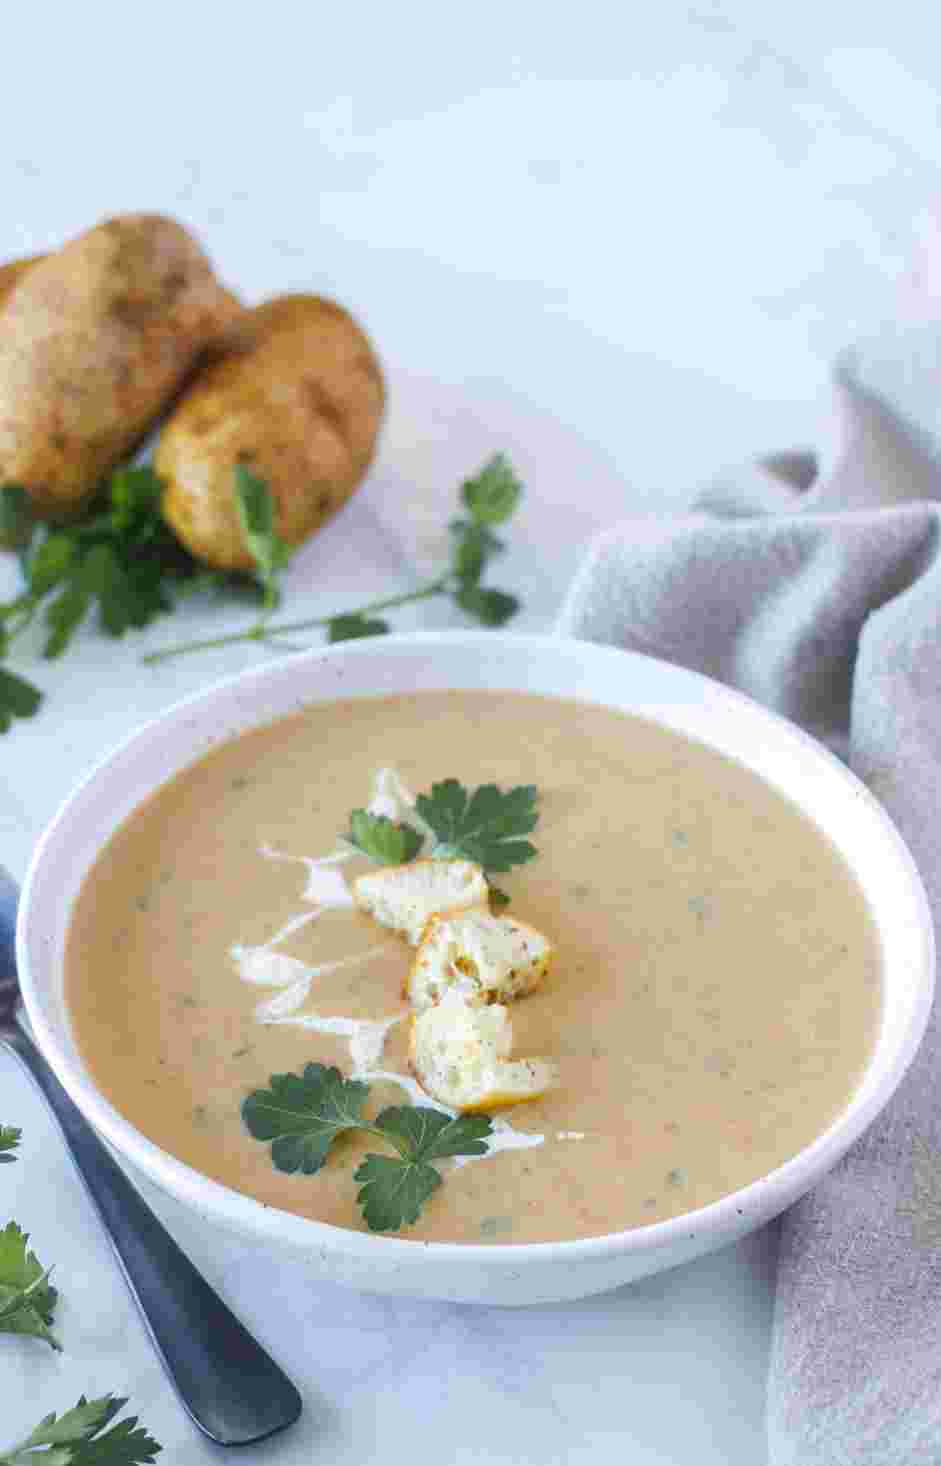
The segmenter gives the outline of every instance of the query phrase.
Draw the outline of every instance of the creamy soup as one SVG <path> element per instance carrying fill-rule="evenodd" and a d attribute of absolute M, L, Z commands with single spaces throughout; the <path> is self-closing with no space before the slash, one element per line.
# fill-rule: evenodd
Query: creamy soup
<path fill-rule="evenodd" d="M 368 1109 L 423 1100 L 408 1072 L 402 987 L 414 950 L 342 901 L 347 881 L 369 867 L 364 859 L 314 866 L 336 850 L 352 810 L 368 803 L 378 769 L 392 767 L 414 793 L 452 776 L 466 785 L 539 786 L 538 857 L 498 880 L 511 899 L 509 912 L 539 928 L 555 944 L 555 963 L 542 989 L 512 1005 L 514 1053 L 552 1060 L 558 1085 L 542 1098 L 504 1112 L 488 1155 L 442 1166 L 443 1183 L 405 1236 L 416 1240 L 522 1242 L 578 1238 L 648 1224 L 701 1206 L 767 1174 L 815 1138 L 846 1105 L 874 1044 L 881 999 L 879 940 L 862 893 L 834 846 L 791 803 L 733 760 L 651 723 L 602 708 L 523 694 L 452 692 L 325 703 L 221 745 L 163 786 L 115 832 L 84 882 L 71 921 L 66 958 L 67 997 L 78 1044 L 94 1079 L 119 1111 L 157 1144 L 206 1175 L 268 1204 L 346 1228 L 364 1229 L 351 1172 L 376 1142 L 343 1139 L 316 1175 L 283 1175 L 243 1125 L 240 1106 L 247 1093 L 312 1060 L 374 1075 Z"/>

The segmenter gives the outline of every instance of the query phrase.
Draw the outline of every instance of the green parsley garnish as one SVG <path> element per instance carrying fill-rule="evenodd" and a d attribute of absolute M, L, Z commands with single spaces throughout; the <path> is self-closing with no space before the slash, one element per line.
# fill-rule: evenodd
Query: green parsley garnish
<path fill-rule="evenodd" d="M 500 627 L 513 617 L 519 608 L 519 601 L 515 596 L 499 590 L 482 588 L 475 584 L 464 584 L 456 592 L 454 598 L 459 608 L 488 627 Z"/>
<path fill-rule="evenodd" d="M 43 1418 L 31 1434 L 12 1447 L 0 1450 L 0 1466 L 150 1466 L 162 1447 L 131 1417 L 106 1429 L 128 1401 L 110 1395 L 89 1402 L 83 1395 L 76 1406 L 58 1418 L 53 1412 Z M 61 1349 L 51 1327 L 58 1294 L 48 1281 L 51 1269 L 44 1269 L 28 1246 L 28 1235 L 12 1220 L 0 1233 L 0 1332 L 45 1340 L 56 1352 Z M 0 1126 L 0 1162 L 14 1160 L 10 1152 L 18 1143 L 22 1132 L 14 1127 Z"/>
<path fill-rule="evenodd" d="M 389 633 L 390 628 L 389 623 L 383 619 L 356 613 L 333 617 L 327 621 L 328 641 L 333 643 Z"/>
<path fill-rule="evenodd" d="M 0 1332 L 31 1336 L 43 1339 L 56 1351 L 61 1347 L 50 1329 L 58 1292 L 48 1284 L 49 1270 L 44 1269 L 27 1246 L 29 1236 L 12 1221 L 0 1233 Z"/>
<path fill-rule="evenodd" d="M 23 594 L 0 610 L 11 637 L 20 633 L 44 605 L 43 619 L 48 630 L 43 656 L 51 659 L 61 655 L 90 611 L 97 608 L 99 626 L 108 636 L 119 637 L 132 628 L 140 628 L 173 608 L 168 591 L 173 582 L 194 574 L 195 564 L 172 535 L 160 516 L 161 481 L 148 467 L 124 468 L 111 475 L 105 502 L 82 519 L 59 529 L 33 523 L 31 535 L 22 544 L 21 560 L 26 586 Z"/>
<path fill-rule="evenodd" d="M 277 647 L 279 637 L 313 629 L 324 629 L 331 643 L 385 634 L 391 626 L 381 613 L 422 600 L 444 596 L 481 624 L 492 627 L 504 625 L 519 609 L 519 599 L 508 592 L 481 586 L 480 582 L 491 560 L 506 548 L 491 527 L 509 520 L 517 509 L 523 490 L 506 457 L 498 453 L 473 477 L 462 483 L 460 494 L 465 514 L 451 522 L 451 562 L 441 574 L 409 591 L 372 601 L 344 613 L 273 624 L 266 615 L 244 631 L 177 645 L 144 656 L 144 663 L 153 664 L 181 655 L 242 642 L 263 641 Z"/>
<path fill-rule="evenodd" d="M 116 469 L 96 502 L 79 518 L 59 528 L 42 524 L 33 516 L 28 495 L 19 485 L 0 485 L 0 545 L 18 552 L 24 587 L 14 599 L 0 606 L 0 663 L 4 662 L 16 638 L 38 619 L 45 630 L 43 657 L 59 659 L 94 612 L 99 629 L 113 638 L 148 625 L 196 589 L 236 596 L 248 592 L 262 601 L 261 614 L 242 632 L 184 643 L 145 655 L 141 660 L 150 665 L 187 653 L 243 642 L 262 642 L 278 649 L 282 635 L 320 627 L 331 643 L 385 634 L 391 629 L 382 612 L 442 595 L 483 626 L 501 627 L 519 610 L 519 600 L 511 593 L 480 584 L 491 560 L 505 549 L 491 526 L 507 521 L 517 508 L 523 489 L 505 457 L 498 454 L 460 487 L 464 514 L 451 523 L 451 561 L 442 573 L 414 589 L 339 614 L 274 625 L 271 619 L 281 600 L 280 579 L 292 552 L 276 530 L 276 506 L 268 485 L 242 464 L 235 468 L 233 494 L 245 542 L 255 564 L 251 575 L 213 571 L 194 558 L 167 527 L 161 512 L 163 484 L 148 465 Z M 42 702 L 41 690 L 0 664 L 0 732 L 8 731 L 15 719 L 33 717 Z"/>
<path fill-rule="evenodd" d="M 397 823 L 385 816 L 374 815 L 363 809 L 357 809 L 351 812 L 349 831 L 345 837 L 351 845 L 378 864 L 397 865 L 410 862 L 418 853 L 423 843 L 421 834 L 408 823 Z"/>
<path fill-rule="evenodd" d="M 462 502 L 471 515 L 473 524 L 486 530 L 488 526 L 505 522 L 511 518 L 518 506 L 522 491 L 522 486 L 504 455 L 498 454 L 492 458 L 477 476 L 464 482 L 461 487 Z M 490 542 L 500 548 L 500 544 L 491 537 Z"/>
<path fill-rule="evenodd" d="M 0 1125 L 0 1164 L 13 1162 L 16 1158 L 11 1152 L 17 1147 L 21 1138 L 21 1129 Z"/>
<path fill-rule="evenodd" d="M 370 1231 L 389 1231 L 417 1221 L 424 1203 L 441 1183 L 440 1173 L 430 1162 L 448 1157 L 484 1155 L 488 1151 L 485 1142 L 493 1127 L 488 1116 L 469 1114 L 452 1117 L 431 1107 L 398 1106 L 384 1109 L 376 1119 L 376 1131 L 396 1147 L 398 1156 L 367 1155 L 354 1173 L 354 1180 L 360 1184 L 357 1198 Z"/>
<path fill-rule="evenodd" d="M 0 548 L 20 550 L 28 543 L 33 533 L 33 517 L 31 512 L 29 496 L 24 488 L 13 483 L 0 487 Z"/>
<path fill-rule="evenodd" d="M 0 1453 L 0 1466 L 150 1466 L 162 1448 L 132 1416 L 107 1428 L 127 1403 L 126 1399 L 109 1395 L 89 1401 L 82 1395 L 76 1405 L 58 1418 L 54 1412 L 43 1418 L 31 1434 L 16 1445 Z"/>
<path fill-rule="evenodd" d="M 314 1174 L 323 1166 L 332 1143 L 341 1133 L 364 1126 L 362 1111 L 369 1092 L 369 1084 L 344 1078 L 338 1069 L 310 1062 L 301 1075 L 288 1073 L 271 1076 L 268 1089 L 254 1091 L 243 1102 L 242 1115 L 250 1134 L 256 1139 L 272 1142 L 272 1160 L 276 1169 L 288 1173 Z"/>
<path fill-rule="evenodd" d="M 310 1062 L 300 1074 L 272 1075 L 268 1088 L 251 1092 L 242 1104 L 242 1117 L 253 1138 L 271 1143 L 272 1162 L 279 1171 L 312 1175 L 322 1168 L 335 1139 L 359 1130 L 389 1143 L 396 1152 L 395 1156 L 368 1154 L 353 1175 L 360 1188 L 356 1196 L 368 1227 L 374 1231 L 391 1231 L 416 1222 L 424 1203 L 441 1183 L 441 1175 L 431 1162 L 457 1155 L 485 1155 L 492 1126 L 488 1116 L 463 1114 L 455 1118 L 430 1107 L 397 1106 L 384 1109 L 371 1122 L 362 1117 L 370 1086 L 359 1080 L 345 1079 L 338 1069 Z"/>
<path fill-rule="evenodd" d="M 104 493 L 82 517 L 60 528 L 43 525 L 32 516 L 27 495 L 17 485 L 0 486 L 0 543 L 17 549 L 25 588 L 14 600 L 0 606 L 0 661 L 7 654 L 13 641 L 40 616 L 46 632 L 42 655 L 48 660 L 60 658 L 94 610 L 100 631 L 117 639 L 132 629 L 140 629 L 173 610 L 176 600 L 196 589 L 241 593 L 247 589 L 262 600 L 262 612 L 255 625 L 260 637 L 279 599 L 278 578 L 289 558 L 288 548 L 275 532 L 273 502 L 266 484 L 239 464 L 235 472 L 234 495 L 245 540 L 255 562 L 253 577 L 213 571 L 191 556 L 167 527 L 160 512 L 163 484 L 150 467 L 125 467 L 113 472 Z M 30 683 L 0 665 L 0 732 L 6 731 L 15 717 L 30 717 L 36 713 L 43 695 Z"/>
<path fill-rule="evenodd" d="M 32 717 L 37 711 L 42 699 L 40 691 L 30 683 L 0 666 L 0 734 L 8 731 L 14 719 Z M 4 649 L 4 636 L 2 622 L 0 622 L 0 657 Z"/>
<path fill-rule="evenodd" d="M 255 475 L 240 463 L 235 470 L 235 494 L 238 513 L 245 543 L 255 562 L 256 576 L 263 593 L 263 613 L 271 614 L 280 603 L 279 576 L 290 560 L 291 549 L 276 531 L 275 522 L 276 514 L 274 502 L 267 483 Z"/>
<path fill-rule="evenodd" d="M 452 778 L 433 785 L 431 794 L 416 797 L 416 811 L 435 834 L 437 841 L 430 854 L 437 858 L 463 858 L 476 862 L 487 872 L 504 872 L 533 858 L 538 853 L 529 840 L 518 838 L 531 832 L 538 822 L 536 786 L 520 786 L 503 793 L 495 784 L 480 786 L 472 794 L 457 780 Z"/>
<path fill-rule="evenodd" d="M 449 779 L 433 785 L 430 795 L 418 795 L 415 810 L 437 839 L 428 853 L 430 858 L 470 860 L 480 865 L 488 877 L 490 906 L 497 911 L 509 904 L 510 897 L 490 880 L 491 873 L 507 871 L 534 858 L 538 852 L 530 841 L 520 838 L 532 832 L 538 821 L 536 786 L 517 786 L 504 792 L 494 785 L 482 785 L 471 793 L 457 779 Z M 399 822 L 358 809 L 351 813 L 350 828 L 342 838 L 378 865 L 408 864 L 422 850 L 423 835 L 409 821 Z"/>
<path fill-rule="evenodd" d="M 0 524 L 18 549 L 24 588 L 15 599 L 0 606 L 0 659 L 7 654 L 13 641 L 41 614 L 46 633 L 42 656 L 52 660 L 62 655 L 94 608 L 101 631 L 116 638 L 132 628 L 141 628 L 172 608 L 170 587 L 197 573 L 198 567 L 165 525 L 159 513 L 161 483 L 149 468 L 124 468 L 112 475 L 103 504 L 99 503 L 82 518 L 60 529 L 39 524 L 32 516 L 22 490 L 12 485 L 0 488 Z M 14 717 L 32 717 L 41 703 L 41 693 L 33 685 L 0 666 L 0 731 L 6 731 Z"/>

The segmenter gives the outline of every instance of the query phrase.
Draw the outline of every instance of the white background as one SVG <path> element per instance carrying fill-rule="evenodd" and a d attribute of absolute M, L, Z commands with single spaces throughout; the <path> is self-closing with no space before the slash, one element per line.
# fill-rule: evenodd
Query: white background
<path fill-rule="evenodd" d="M 527 598 L 520 627 L 548 628 L 590 532 L 628 513 L 676 510 L 728 460 L 816 440 L 833 356 L 892 312 L 907 259 L 926 231 L 941 172 L 941 24 L 924 3 L 658 3 L 405 3 L 224 5 L 167 0 L 161 7 L 31 5 L 4 14 L 0 98 L 0 258 L 54 246 L 110 211 L 156 209 L 175 213 L 202 237 L 225 280 L 251 301 L 291 288 L 330 292 L 356 311 L 374 336 L 389 375 L 390 412 L 380 460 L 365 491 L 294 563 L 287 593 L 292 615 L 332 610 L 407 584 L 434 556 L 457 479 L 498 447 L 508 451 L 528 483 L 527 505 L 500 577 Z M 304 1388 L 304 1424 L 244 1462 L 310 1463 L 625 1462 L 635 1466 L 758 1466 L 764 1459 L 762 1411 L 774 1250 L 767 1237 L 677 1272 L 584 1304 L 511 1313 L 372 1299 L 308 1284 L 299 1270 L 217 1239 L 162 1199 L 157 1205 L 192 1255 Z M 21 1163 L 0 1170 L 0 1222 L 15 1214 L 57 1271 L 63 1356 L 0 1336 L 0 1446 L 81 1393 L 127 1392 L 175 1466 L 215 1459 L 183 1419 L 152 1357 L 57 1137 L 24 1079 L 0 1057 L 0 1120 L 25 1127 Z M 89 633 L 63 663 L 36 673 L 49 697 L 40 717 L 0 742 L 0 860 L 20 877 L 41 826 L 93 757 L 173 698 L 256 659 L 244 647 L 148 671 L 137 656 L 175 634 L 171 622 L 118 646 Z M 206 603 L 179 622 L 206 632 L 239 619 Z M 432 605 L 396 624 L 448 624 L 449 612 Z M 1 567 L 0 594 L 16 580 Z"/>

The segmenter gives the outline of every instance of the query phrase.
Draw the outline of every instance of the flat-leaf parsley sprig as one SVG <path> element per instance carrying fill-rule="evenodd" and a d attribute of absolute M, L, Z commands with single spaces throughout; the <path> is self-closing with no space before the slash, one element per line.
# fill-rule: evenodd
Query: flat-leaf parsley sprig
<path fill-rule="evenodd" d="M 28 1248 L 28 1235 L 12 1220 L 0 1233 L 0 1332 L 34 1337 L 43 1340 L 57 1351 L 61 1348 L 51 1328 L 58 1292 L 48 1282 L 51 1269 L 44 1268 Z"/>
<path fill-rule="evenodd" d="M 435 840 L 425 853 L 432 859 L 465 859 L 480 865 L 489 881 L 491 901 L 504 906 L 510 898 L 489 879 L 495 873 L 503 873 L 536 857 L 537 848 L 523 837 L 533 832 L 539 820 L 537 787 L 520 785 L 503 792 L 495 784 L 483 785 L 472 792 L 453 778 L 433 784 L 430 794 L 418 794 L 415 803 L 416 814 Z M 350 828 L 341 838 L 378 865 L 397 865 L 410 863 L 426 845 L 422 834 L 414 825 L 358 808 L 351 813 Z"/>
<path fill-rule="evenodd" d="M 74 1407 L 58 1417 L 53 1412 L 43 1418 L 30 1435 L 16 1445 L 0 1453 L 0 1466 L 151 1466 L 162 1449 L 133 1415 L 115 1424 L 110 1424 L 127 1403 L 127 1399 L 110 1395 L 89 1401 L 83 1395 Z"/>
<path fill-rule="evenodd" d="M 240 595 L 246 592 L 262 600 L 262 624 L 278 605 L 278 578 L 290 554 L 274 530 L 272 502 L 266 485 L 239 465 L 232 488 L 245 539 L 256 565 L 253 575 L 214 571 L 197 561 L 175 537 L 161 516 L 162 482 L 149 466 L 123 467 L 113 472 L 102 494 L 81 518 L 61 526 L 43 525 L 33 516 L 28 495 L 17 485 L 0 486 L 0 543 L 17 551 L 24 587 L 14 599 L 0 606 L 0 663 L 18 637 L 40 617 L 44 629 L 43 658 L 54 661 L 65 653 L 79 629 L 96 610 L 99 630 L 116 639 L 173 611 L 179 599 L 197 589 Z M 34 716 L 43 696 L 29 681 L 0 665 L 0 732 L 6 732 L 14 719 Z"/>
<path fill-rule="evenodd" d="M 277 531 L 274 499 L 266 482 L 239 464 L 233 474 L 233 497 L 243 537 L 254 564 L 251 573 L 212 570 L 199 561 L 178 541 L 162 517 L 163 483 L 149 465 L 116 469 L 97 498 L 81 517 L 61 526 L 42 524 L 33 514 L 28 493 L 16 484 L 0 484 L 0 545 L 17 553 L 24 583 L 16 597 L 0 605 L 0 734 L 9 730 L 15 720 L 34 717 L 43 701 L 41 690 L 5 664 L 15 641 L 39 618 L 44 631 L 43 657 L 49 661 L 63 656 L 81 626 L 95 613 L 99 630 L 114 638 L 148 625 L 196 589 L 261 601 L 259 613 L 244 631 L 155 650 L 141 659 L 151 665 L 182 655 L 241 642 L 257 642 L 283 648 L 282 635 L 320 627 L 331 643 L 386 633 L 391 628 L 382 613 L 432 597 L 448 596 L 464 613 L 486 626 L 501 627 L 520 609 L 515 595 L 481 584 L 489 564 L 505 547 L 493 529 L 513 517 L 523 489 L 504 455 L 497 455 L 461 487 L 462 515 L 451 523 L 451 559 L 443 573 L 410 591 L 378 599 L 341 614 L 274 625 L 272 618 L 281 602 L 281 577 L 293 553 Z"/>
<path fill-rule="evenodd" d="M 40 616 L 44 631 L 43 657 L 50 661 L 63 655 L 77 631 L 95 607 L 101 631 L 118 638 L 131 628 L 140 628 L 173 609 L 172 593 L 202 571 L 170 532 L 160 514 L 161 482 L 148 467 L 120 469 L 111 476 L 104 499 L 81 519 L 60 527 L 42 525 L 33 517 L 25 491 L 14 484 L 0 487 L 0 538 L 17 551 L 24 586 L 15 598 L 0 606 L 0 662 L 7 656 L 15 640 Z M 13 719 L 34 716 L 43 696 L 33 684 L 0 665 L 0 732 L 7 731 Z"/>
<path fill-rule="evenodd" d="M 21 1130 L 15 1127 L 0 1125 L 0 1164 L 12 1163 L 17 1159 L 12 1152 L 18 1147 L 21 1137 Z"/>
<path fill-rule="evenodd" d="M 416 811 L 438 838 L 431 852 L 433 858 L 462 858 L 477 862 L 485 872 L 502 873 L 537 856 L 536 848 L 527 840 L 519 838 L 532 832 L 538 821 L 536 786 L 518 786 L 504 793 L 494 784 L 480 786 L 472 794 L 454 778 L 433 784 L 430 795 L 419 794 L 416 799 Z"/>
<path fill-rule="evenodd" d="M 351 812 L 349 830 L 342 838 L 360 853 L 368 857 L 374 863 L 382 865 L 397 865 L 409 863 L 417 856 L 423 844 L 422 834 L 407 822 L 396 822 L 386 816 L 373 814 L 365 809 L 359 808 Z"/>
<path fill-rule="evenodd" d="M 395 1155 L 367 1154 L 352 1177 L 360 1186 L 356 1197 L 370 1231 L 393 1231 L 416 1222 L 426 1201 L 441 1184 L 441 1176 L 433 1162 L 450 1157 L 486 1155 L 486 1140 L 493 1130 L 490 1118 L 481 1114 L 452 1116 L 432 1107 L 396 1106 L 383 1109 L 372 1121 L 362 1117 L 370 1086 L 362 1081 L 344 1078 L 337 1068 L 309 1062 L 301 1074 L 271 1075 L 268 1088 L 254 1091 L 242 1103 L 242 1117 L 253 1138 L 270 1143 L 274 1168 L 286 1173 L 312 1175 L 321 1169 L 336 1139 L 360 1131 L 392 1145 Z"/>
<path fill-rule="evenodd" d="M 465 613 L 489 628 L 502 626 L 517 613 L 520 603 L 516 595 L 481 584 L 490 562 L 506 548 L 493 528 L 509 521 L 517 510 L 523 488 L 505 456 L 497 453 L 474 477 L 463 482 L 460 493 L 464 513 L 450 523 L 452 557 L 441 574 L 407 592 L 370 601 L 359 608 L 337 615 L 274 623 L 264 614 L 243 631 L 168 647 L 143 656 L 144 663 L 154 664 L 179 656 L 238 643 L 258 641 L 276 644 L 276 638 L 313 629 L 324 629 L 330 643 L 387 633 L 391 628 L 382 613 L 429 598 L 448 597 Z M 260 551 L 252 549 L 257 559 Z"/>
<path fill-rule="evenodd" d="M 29 515 L 28 501 L 22 490 L 7 484 L 2 492 L 8 515 L 19 515 L 18 552 L 25 585 L 20 595 L 0 608 L 0 620 L 8 645 L 32 623 L 42 607 L 46 635 L 42 654 L 49 659 L 60 657 L 93 607 L 97 607 L 100 629 L 116 638 L 132 627 L 139 629 L 174 607 L 169 594 L 173 584 L 197 574 L 198 566 L 169 531 L 159 513 L 162 483 L 148 467 L 124 468 L 112 474 L 104 502 L 82 519 L 60 527 L 42 525 Z"/>
<path fill-rule="evenodd" d="M 240 463 L 235 470 L 235 494 L 237 511 L 245 543 L 255 563 L 255 576 L 262 593 L 262 614 L 259 620 L 263 626 L 267 618 L 279 605 L 281 600 L 280 575 L 286 569 L 292 554 L 291 547 L 280 537 L 275 527 L 275 504 L 267 484 Z"/>
<path fill-rule="evenodd" d="M 30 1434 L 13 1446 L 0 1449 L 0 1466 L 150 1466 L 162 1448 L 132 1416 L 112 1426 L 112 1422 L 128 1401 L 110 1394 L 91 1401 L 82 1395 L 75 1406 L 58 1418 L 54 1412 L 44 1417 Z M 29 1236 L 12 1220 L 0 1232 L 0 1333 L 37 1338 L 59 1351 L 61 1347 L 51 1329 L 58 1293 L 49 1283 L 51 1268 L 44 1268 L 28 1246 Z M 10 1161 L 22 1134 L 18 1128 L 0 1125 L 0 1161 Z"/>

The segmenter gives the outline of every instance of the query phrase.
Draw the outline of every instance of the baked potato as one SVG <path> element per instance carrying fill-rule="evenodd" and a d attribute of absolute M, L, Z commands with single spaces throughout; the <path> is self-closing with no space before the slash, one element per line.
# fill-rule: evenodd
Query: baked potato
<path fill-rule="evenodd" d="M 0 308 L 19 281 L 33 265 L 38 263 L 47 256 L 36 255 L 19 258 L 0 265 Z"/>
<path fill-rule="evenodd" d="M 202 249 L 177 221 L 157 215 L 139 214 L 110 218 L 30 267 L 0 304 L 0 482 L 20 483 L 29 493 L 39 514 L 52 518 L 65 517 L 79 509 L 109 471 L 128 456 L 180 388 L 201 355 L 242 310 L 218 282 Z"/>
<path fill-rule="evenodd" d="M 384 405 L 383 373 L 367 337 L 346 311 L 325 298 L 301 294 L 278 297 L 244 313 L 226 348 L 199 373 L 163 425 L 153 463 L 165 486 L 162 514 L 193 555 L 220 569 L 251 569 L 253 564 L 242 534 L 234 495 L 235 467 L 242 464 L 267 482 L 274 500 L 277 530 L 289 545 L 297 545 L 314 533 L 348 498 L 363 478 L 373 456 Z"/>

